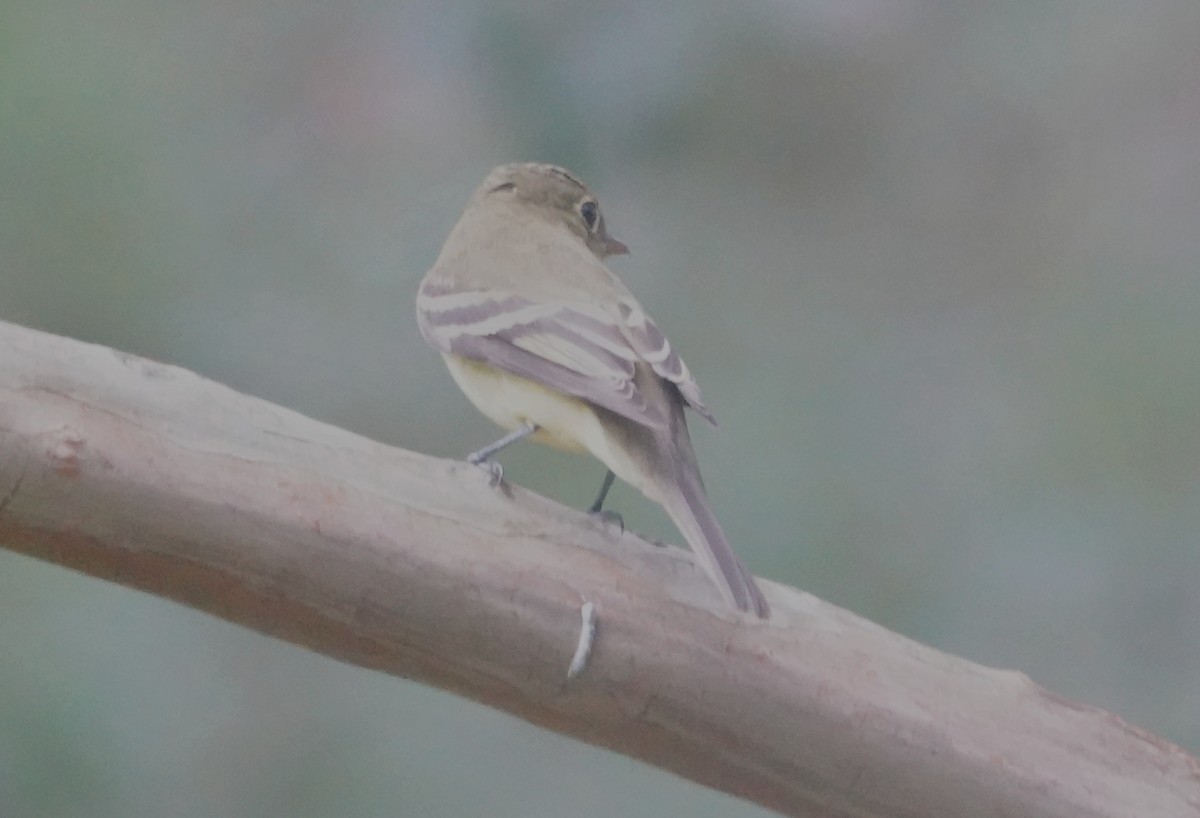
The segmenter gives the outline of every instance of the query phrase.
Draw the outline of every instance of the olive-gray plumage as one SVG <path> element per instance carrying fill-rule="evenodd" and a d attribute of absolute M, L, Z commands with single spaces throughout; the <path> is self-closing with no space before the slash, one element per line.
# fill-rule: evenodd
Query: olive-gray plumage
<path fill-rule="evenodd" d="M 572 173 L 550 164 L 518 163 L 496 167 L 474 193 L 418 291 L 417 312 L 423 337 L 441 352 L 456 382 L 483 413 L 509 431 L 533 427 L 531 438 L 568 451 L 590 452 L 621 478 L 664 507 L 729 603 L 765 618 L 770 610 L 757 584 L 733 550 L 711 510 L 687 430 L 685 406 L 712 420 L 689 369 L 622 282 L 603 263 L 604 258 L 629 251 L 609 234 L 597 200 Z"/>

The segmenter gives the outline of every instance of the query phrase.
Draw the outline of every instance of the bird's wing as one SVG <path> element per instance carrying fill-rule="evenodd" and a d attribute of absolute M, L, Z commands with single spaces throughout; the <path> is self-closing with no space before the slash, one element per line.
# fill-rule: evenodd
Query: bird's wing
<path fill-rule="evenodd" d="M 715 418 L 703 402 L 699 388 L 686 364 L 674 350 L 665 335 L 632 297 L 627 296 L 618 301 L 618 308 L 621 318 L 620 328 L 641 359 L 650 364 L 654 372 L 677 387 L 686 405 L 693 409 L 710 423 L 716 425 Z"/>
<path fill-rule="evenodd" d="M 481 362 L 601 406 L 642 425 L 661 429 L 667 425 L 666 408 L 650 403 L 634 379 L 637 363 L 647 363 L 656 374 L 676 385 L 685 402 L 711 421 L 689 372 L 662 334 L 632 299 L 622 302 L 616 315 L 595 304 L 579 301 L 539 303 L 507 291 L 488 289 L 449 289 L 427 279 L 422 285 L 417 300 L 418 321 L 423 336 L 435 349 Z"/>

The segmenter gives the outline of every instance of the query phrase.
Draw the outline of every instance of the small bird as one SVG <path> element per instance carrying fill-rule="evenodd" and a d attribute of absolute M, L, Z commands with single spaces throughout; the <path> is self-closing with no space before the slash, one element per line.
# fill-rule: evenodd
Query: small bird
<path fill-rule="evenodd" d="M 665 508 L 729 604 L 767 619 L 770 608 L 752 576 L 735 553 L 712 511 L 685 423 L 685 406 L 716 425 L 688 368 L 620 279 L 603 264 L 604 258 L 628 253 L 628 248 L 609 234 L 597 200 L 577 177 L 559 166 L 516 162 L 495 168 L 474 193 L 419 288 L 416 313 L 423 338 L 441 353 L 455 381 L 476 407 L 510 434 L 468 456 L 471 462 L 489 466 L 491 455 L 525 437 L 567 451 L 592 454 L 610 469 L 592 511 L 599 511 L 614 474 Z"/>

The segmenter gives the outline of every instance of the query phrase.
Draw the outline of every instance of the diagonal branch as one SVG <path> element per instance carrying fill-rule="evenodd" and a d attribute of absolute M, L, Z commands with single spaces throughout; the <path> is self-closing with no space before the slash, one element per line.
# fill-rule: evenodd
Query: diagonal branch
<path fill-rule="evenodd" d="M 521 489 L 492 490 L 483 471 L 385 446 L 225 388 L 190 372 L 0 322 L 0 542 L 8 548 L 159 595 L 343 660 L 448 689 L 533 722 L 795 816 L 1183 816 L 1200 814 L 1200 764 L 1180 749 L 1097 709 L 1062 700 L 1015 672 L 990 669 L 929 649 L 796 590 L 766 583 L 775 617 L 766 624 L 725 610 L 685 551 L 653 547 Z M 580 643 L 581 608 L 591 602 L 597 627 L 589 655 L 573 679 L 566 673 Z"/>

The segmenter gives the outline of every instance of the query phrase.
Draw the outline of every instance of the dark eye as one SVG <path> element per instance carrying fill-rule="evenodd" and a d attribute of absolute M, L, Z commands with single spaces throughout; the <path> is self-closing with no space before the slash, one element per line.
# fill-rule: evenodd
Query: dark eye
<path fill-rule="evenodd" d="M 599 211 L 597 203 L 591 200 L 586 200 L 580 206 L 580 214 L 589 232 L 594 230 L 598 222 L 599 216 Z"/>

